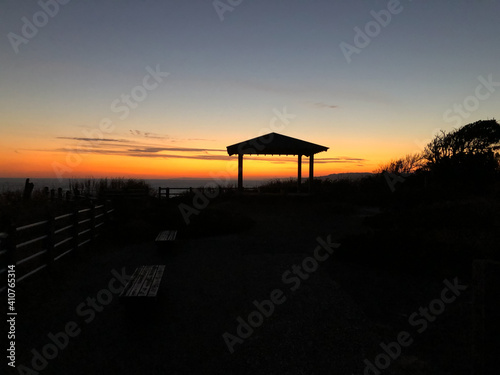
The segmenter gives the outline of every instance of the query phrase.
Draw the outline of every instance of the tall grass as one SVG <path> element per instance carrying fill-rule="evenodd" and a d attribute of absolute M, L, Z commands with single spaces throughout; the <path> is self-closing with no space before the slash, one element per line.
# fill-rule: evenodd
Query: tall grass
<path fill-rule="evenodd" d="M 122 190 L 122 191 L 135 189 L 139 190 L 142 189 L 146 190 L 153 196 L 156 192 L 146 181 L 141 179 L 113 178 L 109 179 L 105 178 L 98 179 L 90 178 L 82 180 L 69 180 L 69 189 L 74 195 L 77 190 L 80 195 L 89 196 L 94 196 L 98 197 L 108 190 Z"/>
<path fill-rule="evenodd" d="M 43 187 L 36 187 L 28 200 L 23 200 L 23 189 L 7 190 L 0 193 L 0 231 L 5 229 L 7 223 L 12 222 L 18 225 L 24 224 L 45 218 L 50 211 L 53 214 L 63 214 L 77 207 L 86 207 L 91 199 L 104 199 L 106 190 L 117 190 L 121 191 L 132 190 L 147 190 L 149 195 L 152 196 L 157 192 L 144 180 L 120 178 L 104 179 L 85 178 L 87 179 L 70 179 L 68 182 L 68 188 L 63 190 L 63 199 L 59 199 L 56 192 L 55 199 L 51 199 L 50 189 Z M 67 201 L 65 193 L 69 190 L 70 193 Z"/>
<path fill-rule="evenodd" d="M 335 180 L 325 179 L 314 179 L 312 188 L 315 195 L 322 198 L 333 198 L 351 203 L 374 204 L 378 204 L 387 199 L 391 194 L 390 190 L 382 174 L 376 174 L 358 179 L 351 179 L 347 178 Z M 290 194 L 297 193 L 297 179 L 292 178 L 288 179 L 280 179 L 272 180 L 258 187 L 260 192 L 267 193 L 273 193 Z M 300 190 L 302 192 L 309 192 L 309 183 L 308 179 L 303 179 Z"/>

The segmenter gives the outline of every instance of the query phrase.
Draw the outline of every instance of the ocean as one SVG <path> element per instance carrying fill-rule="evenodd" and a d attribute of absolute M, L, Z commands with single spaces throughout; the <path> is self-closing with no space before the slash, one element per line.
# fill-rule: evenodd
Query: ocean
<path fill-rule="evenodd" d="M 182 178 L 180 179 L 143 179 L 154 189 L 163 188 L 167 187 L 172 188 L 199 188 L 204 186 L 209 183 L 213 184 L 214 179 Z M 56 178 L 30 178 L 30 180 L 34 185 L 35 190 L 47 187 L 50 189 L 56 189 L 61 188 L 65 191 L 70 190 L 70 182 L 81 182 L 89 180 L 87 179 L 65 179 L 62 181 Z M 25 185 L 25 178 L 0 178 L 0 193 L 10 191 L 23 190 Z M 274 179 L 259 179 L 253 180 L 249 179 L 244 181 L 244 187 L 255 187 Z M 230 185 L 237 186 L 237 179 L 227 181 L 229 182 L 222 185 Z"/>

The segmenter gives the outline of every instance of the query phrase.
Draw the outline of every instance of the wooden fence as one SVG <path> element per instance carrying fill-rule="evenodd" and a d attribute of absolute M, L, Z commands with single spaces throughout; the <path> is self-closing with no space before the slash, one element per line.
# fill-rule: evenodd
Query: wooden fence
<path fill-rule="evenodd" d="M 3 281 L 0 287 L 0 292 L 6 289 L 5 282 L 8 265 L 16 265 L 16 281 L 19 282 L 52 265 L 66 255 L 78 249 L 92 241 L 100 234 L 101 228 L 109 219 L 109 215 L 115 210 L 108 208 L 106 204 L 95 206 L 93 204 L 89 207 L 56 217 L 50 215 L 46 220 L 18 227 L 11 226 L 6 233 L 0 233 L 0 277 Z"/>
<path fill-rule="evenodd" d="M 219 188 L 211 187 L 201 187 L 197 188 L 189 187 L 178 187 L 174 188 L 166 187 L 158 187 L 158 198 L 161 200 L 188 194 L 193 194 L 197 190 L 203 194 L 206 192 L 210 195 L 214 193 L 218 189 L 220 194 L 234 193 L 238 192 L 238 187 L 217 187 Z M 259 188 L 253 187 L 255 188 L 244 188 L 244 192 L 258 192 Z"/>

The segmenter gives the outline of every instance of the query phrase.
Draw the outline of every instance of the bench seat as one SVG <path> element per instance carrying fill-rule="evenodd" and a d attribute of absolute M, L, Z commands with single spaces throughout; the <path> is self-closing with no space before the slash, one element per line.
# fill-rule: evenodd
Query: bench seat
<path fill-rule="evenodd" d="M 134 272 L 131 278 L 120 295 L 119 297 L 124 298 L 132 297 L 137 298 L 156 297 L 159 289 L 163 274 L 165 269 L 165 265 L 152 265 L 148 266 L 139 266 Z"/>
<path fill-rule="evenodd" d="M 175 241 L 177 235 L 177 231 L 175 230 L 164 230 L 166 231 L 161 231 L 156 238 L 156 240 L 155 241 L 159 243 L 169 241 Z"/>

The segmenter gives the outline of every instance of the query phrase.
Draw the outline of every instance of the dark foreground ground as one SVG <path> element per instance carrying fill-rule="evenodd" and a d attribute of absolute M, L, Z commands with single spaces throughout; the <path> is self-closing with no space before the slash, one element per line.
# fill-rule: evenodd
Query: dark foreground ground
<path fill-rule="evenodd" d="M 29 374 L 34 365 L 44 374 L 364 374 L 367 359 L 372 362 L 382 352 L 381 343 L 388 344 L 396 340 L 400 331 L 407 331 L 414 341 L 391 358 L 383 374 L 469 374 L 471 290 L 467 290 L 420 333 L 408 321 L 410 315 L 440 296 L 443 286 L 442 279 L 403 272 L 386 273 L 377 268 L 336 259 L 335 253 L 309 272 L 305 271 L 300 284 L 289 273 L 294 265 L 301 265 L 306 257 L 312 256 L 320 238 L 342 243 L 343 237 L 366 233 L 365 218 L 378 213 L 378 208 L 354 207 L 293 197 L 284 197 L 273 201 L 254 199 L 215 202 L 206 209 L 229 214 L 243 224 L 238 232 L 207 236 L 200 221 L 181 233 L 175 249 L 158 250 L 152 240 L 124 245 L 120 238 L 131 238 L 130 234 L 119 230 L 104 238 L 92 248 L 62 261 L 51 274 L 38 275 L 19 284 L 17 292 L 17 364 L 27 366 L 13 373 Z M 157 301 L 147 304 L 123 304 L 110 290 L 120 285 L 112 280 L 125 269 L 129 275 L 136 266 L 144 264 L 166 264 L 166 271 Z M 223 337 L 226 332 L 236 336 L 240 316 L 245 322 L 256 308 L 252 301 L 269 300 L 271 292 L 276 289 L 283 291 L 282 303 L 241 341 L 235 344 L 231 353 Z M 68 325 L 74 335 L 66 341 L 61 333 Z M 60 338 L 59 349 L 52 345 L 54 335 Z"/>

